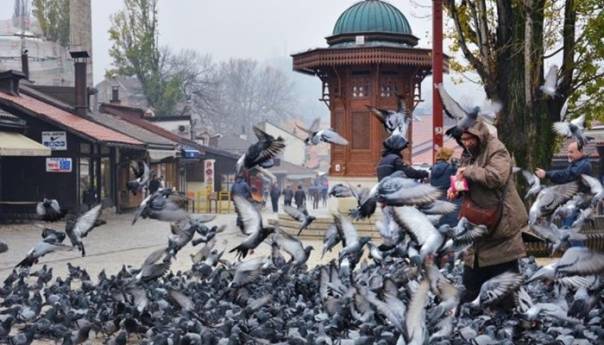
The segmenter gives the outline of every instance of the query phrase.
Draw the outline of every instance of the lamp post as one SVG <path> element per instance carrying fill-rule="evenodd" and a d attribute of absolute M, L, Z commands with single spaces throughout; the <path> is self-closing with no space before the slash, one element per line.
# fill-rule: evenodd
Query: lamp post
<path fill-rule="evenodd" d="M 443 78 L 443 39 L 442 16 L 442 0 L 433 0 L 433 17 L 432 27 L 433 31 L 432 64 L 433 86 L 432 84 L 433 102 L 432 112 L 433 120 L 433 145 L 432 149 L 433 157 L 433 162 L 435 162 L 436 149 L 443 146 L 443 109 L 441 100 L 438 91 L 434 86 L 442 82 Z"/>

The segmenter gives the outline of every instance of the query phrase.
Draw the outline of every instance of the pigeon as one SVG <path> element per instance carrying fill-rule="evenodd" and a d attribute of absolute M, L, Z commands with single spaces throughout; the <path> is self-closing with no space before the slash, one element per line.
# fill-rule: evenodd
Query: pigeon
<path fill-rule="evenodd" d="M 73 247 L 78 247 L 82 254 L 82 256 L 85 256 L 85 248 L 82 242 L 82 238 L 85 238 L 91 230 L 98 226 L 105 224 L 105 221 L 98 219 L 101 213 L 102 205 L 99 204 L 86 212 L 82 215 L 76 218 L 71 216 L 67 221 L 65 227 L 65 231 L 71 242 Z"/>
<path fill-rule="evenodd" d="M 237 265 L 233 279 L 230 284 L 230 287 L 237 288 L 243 287 L 256 279 L 260 273 L 261 269 L 265 266 L 270 262 L 266 257 L 255 257 L 241 262 Z"/>
<path fill-rule="evenodd" d="M 573 181 L 565 184 L 555 185 L 544 188 L 538 194 L 529 211 L 529 224 L 535 224 L 540 217 L 549 216 L 560 206 L 569 200 L 578 192 L 579 188 L 578 183 Z"/>
<path fill-rule="evenodd" d="M 323 258 L 326 252 L 333 250 L 332 249 L 336 245 L 341 242 L 341 238 L 337 228 L 336 224 L 331 224 L 328 228 L 324 235 L 323 246 L 323 248 L 321 258 Z"/>
<path fill-rule="evenodd" d="M 398 225 L 408 233 L 411 237 L 420 247 L 419 253 L 422 261 L 427 257 L 433 255 L 439 251 L 443 245 L 445 240 L 444 235 L 438 230 L 432 224 L 421 211 L 414 207 L 408 206 L 403 206 L 401 207 L 395 207 L 393 213 L 394 219 Z"/>
<path fill-rule="evenodd" d="M 541 185 L 540 179 L 535 175 L 526 170 L 521 170 L 523 176 L 527 182 L 529 186 L 529 188 L 524 198 L 526 200 L 531 197 L 538 195 L 539 192 L 545 187 Z"/>
<path fill-rule="evenodd" d="M 276 230 L 272 237 L 273 242 L 277 244 L 278 247 L 288 253 L 291 257 L 292 264 L 295 266 L 300 266 L 304 264 L 308 259 L 313 248 L 312 246 L 307 246 L 305 247 L 299 239 L 284 232 L 280 230 Z"/>
<path fill-rule="evenodd" d="M 254 127 L 253 130 L 258 139 L 258 142 L 250 146 L 245 154 L 240 157 L 236 164 L 236 174 L 239 175 L 245 169 L 251 169 L 256 166 L 260 166 L 263 168 L 270 168 L 273 164 L 273 158 L 279 154 L 285 147 L 285 143 L 283 138 L 279 137 L 275 139 L 274 137 L 268 134 L 257 127 Z"/>
<path fill-rule="evenodd" d="M 439 92 L 440 98 L 441 98 L 445 114 L 456 121 L 455 129 L 450 129 L 445 132 L 448 136 L 456 138 L 461 135 L 461 133 L 474 125 L 474 123 L 480 118 L 488 121 L 484 123 L 491 123 L 495 121 L 496 115 L 501 109 L 501 104 L 494 102 L 488 102 L 484 107 L 474 107 L 471 111 L 467 111 L 448 94 L 443 84 L 437 84 L 435 86 Z"/>
<path fill-rule="evenodd" d="M 136 178 L 127 182 L 127 189 L 135 195 L 140 192 L 142 192 L 143 188 L 147 187 L 149 183 L 150 179 L 150 171 L 149 167 L 147 163 L 143 161 L 138 161 L 137 168 L 130 166 L 133 172 L 135 177 Z"/>
<path fill-rule="evenodd" d="M 30 267 L 37 263 L 39 259 L 47 254 L 57 251 L 70 251 L 74 248 L 60 243 L 50 243 L 43 240 L 35 245 L 27 254 L 25 258 L 14 267 Z"/>
<path fill-rule="evenodd" d="M 584 185 L 588 186 L 592 197 L 592 201 L 590 205 L 595 206 L 601 201 L 604 196 L 604 189 L 601 183 L 598 179 L 588 175 L 582 173 L 581 178 Z"/>
<path fill-rule="evenodd" d="M 303 230 L 309 227 L 316 218 L 308 213 L 308 212 L 305 208 L 301 210 L 290 206 L 285 205 L 284 210 L 290 217 L 301 223 L 297 236 L 301 234 Z"/>
<path fill-rule="evenodd" d="M 5 242 L 1 240 L 0 241 L 0 254 L 3 253 L 7 252 L 9 248 L 6 242 Z"/>
<path fill-rule="evenodd" d="M 340 253 L 340 259 L 348 255 L 351 259 L 351 264 L 354 266 L 360 259 L 364 245 L 370 241 L 370 237 L 359 237 L 356 229 L 349 218 L 347 216 L 339 215 L 333 215 L 334 219 L 339 236 L 342 240 L 343 248 Z"/>
<path fill-rule="evenodd" d="M 585 146 L 585 144 L 594 138 L 584 135 L 585 119 L 585 115 L 581 115 L 575 119 L 567 121 L 561 121 L 553 123 L 553 128 L 556 133 L 568 139 L 573 138 L 577 141 L 579 149 Z"/>
<path fill-rule="evenodd" d="M 389 176 L 380 181 L 377 187 L 377 200 L 389 206 L 403 206 L 418 205 L 432 203 L 441 196 L 441 191 L 437 188 L 428 184 L 419 183 L 414 180 L 406 178 L 393 176 Z"/>
<path fill-rule="evenodd" d="M 565 251 L 563 255 L 558 262 L 556 269 L 556 274 L 561 275 L 583 275 L 600 274 L 604 273 L 604 253 L 597 252 L 585 247 L 571 247 Z"/>
<path fill-rule="evenodd" d="M 264 241 L 269 235 L 273 233 L 275 229 L 272 227 L 264 227 L 261 214 L 252 203 L 243 197 L 234 194 L 233 198 L 233 202 L 235 206 L 235 210 L 243 225 L 243 232 L 249 236 L 237 246 L 228 252 L 237 252 L 237 258 L 245 258 L 250 250 L 254 249 Z"/>
<path fill-rule="evenodd" d="M 523 277 L 521 274 L 512 272 L 505 272 L 492 278 L 483 283 L 480 289 L 480 293 L 475 300 L 471 302 L 471 305 L 475 307 L 490 305 L 501 300 L 515 291 L 523 284 Z"/>
<path fill-rule="evenodd" d="M 429 285 L 428 280 L 423 280 L 413 294 L 407 310 L 405 323 L 406 329 L 406 345 L 420 345 L 425 344 L 428 338 L 428 331 L 426 325 L 426 305 L 428 301 Z"/>
<path fill-rule="evenodd" d="M 353 219 L 357 220 L 361 219 L 370 218 L 375 212 L 377 205 L 377 193 L 379 185 L 380 184 L 376 184 L 371 190 L 364 189 L 357 191 L 352 187 L 350 187 L 352 194 L 357 200 L 357 208 L 350 211 L 350 215 Z"/>
<path fill-rule="evenodd" d="M 569 241 L 586 241 L 587 237 L 579 232 L 581 228 L 564 229 L 560 229 L 553 223 L 546 223 L 544 224 L 532 224 L 530 227 L 537 235 L 551 244 L 551 256 L 553 256 L 555 252 L 563 247 L 569 247 L 570 245 Z"/>
<path fill-rule="evenodd" d="M 44 198 L 42 202 L 37 203 L 36 208 L 36 213 L 42 220 L 51 222 L 60 220 L 67 214 L 67 210 L 62 210 L 59 203 L 56 199 L 48 199 Z"/>
<path fill-rule="evenodd" d="M 557 90 L 558 82 L 557 78 L 558 70 L 558 66 L 554 64 L 550 66 L 550 67 L 546 75 L 544 80 L 544 84 L 539 87 L 543 93 L 553 99 L 557 94 Z"/>
<path fill-rule="evenodd" d="M 334 130 L 330 128 L 319 130 L 320 122 L 320 118 L 316 118 L 309 129 L 297 125 L 298 128 L 307 133 L 308 137 L 304 141 L 306 145 L 317 145 L 322 142 L 340 145 L 347 145 L 350 143 L 348 141 Z"/>
<path fill-rule="evenodd" d="M 354 192 L 353 191 L 351 186 L 340 183 L 337 183 L 332 186 L 329 191 L 328 195 L 333 197 L 340 198 L 353 197 Z"/>
<path fill-rule="evenodd" d="M 188 200 L 184 195 L 174 192 L 170 189 L 161 189 L 148 196 L 142 201 L 133 218 L 132 225 L 135 224 L 139 217 L 148 218 L 169 222 L 177 222 L 190 218 L 186 211 Z"/>
<path fill-rule="evenodd" d="M 154 251 L 146 258 L 141 267 L 135 278 L 140 281 L 148 281 L 156 279 L 166 274 L 169 269 L 171 262 L 172 257 L 169 253 L 169 247 L 163 247 Z"/>
<path fill-rule="evenodd" d="M 367 107 L 383 124 L 386 130 L 391 133 L 398 129 L 403 137 L 406 137 L 407 129 L 410 124 L 410 119 L 409 112 L 406 108 L 404 101 L 400 96 L 397 96 L 398 100 L 398 107 L 397 111 L 387 110 L 378 108 L 367 105 Z"/>
<path fill-rule="evenodd" d="M 44 228 L 41 234 L 42 237 L 46 242 L 55 244 L 58 243 L 62 243 L 66 237 L 66 233 L 64 232 L 49 228 Z"/>

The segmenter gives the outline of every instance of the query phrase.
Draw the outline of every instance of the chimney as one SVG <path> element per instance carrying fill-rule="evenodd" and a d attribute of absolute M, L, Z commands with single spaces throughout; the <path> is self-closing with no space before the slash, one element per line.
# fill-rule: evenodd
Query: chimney
<path fill-rule="evenodd" d="M 74 60 L 75 76 L 75 83 L 74 87 L 75 91 L 75 109 L 76 113 L 82 116 L 86 116 L 88 109 L 88 100 L 87 77 L 87 60 L 89 56 L 87 51 L 73 51 L 69 53 Z"/>
<path fill-rule="evenodd" d="M 112 88 L 112 96 L 110 102 L 112 104 L 120 104 L 121 102 L 119 98 L 119 85 L 113 85 Z"/>
<path fill-rule="evenodd" d="M 22 52 L 21 59 L 22 71 L 25 76 L 26 79 L 29 79 L 29 67 L 28 54 L 28 50 L 26 49 L 25 48 Z"/>
<path fill-rule="evenodd" d="M 22 72 L 13 70 L 8 70 L 0 73 L 0 91 L 14 96 L 19 96 L 19 83 L 20 79 L 25 79 L 26 77 Z"/>

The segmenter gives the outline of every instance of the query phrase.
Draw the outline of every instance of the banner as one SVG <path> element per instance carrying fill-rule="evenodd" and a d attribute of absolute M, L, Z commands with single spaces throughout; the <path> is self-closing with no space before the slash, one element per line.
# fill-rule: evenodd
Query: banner
<path fill-rule="evenodd" d="M 204 181 L 206 185 L 206 188 L 208 188 L 210 192 L 214 192 L 215 171 L 214 167 L 215 163 L 215 159 L 207 159 L 209 160 L 204 160 Z"/>

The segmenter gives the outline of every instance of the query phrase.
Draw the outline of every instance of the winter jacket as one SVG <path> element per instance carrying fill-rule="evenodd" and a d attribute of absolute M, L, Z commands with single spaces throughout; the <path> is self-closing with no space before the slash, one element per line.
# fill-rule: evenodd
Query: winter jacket
<path fill-rule="evenodd" d="M 450 185 L 450 176 L 455 175 L 457 168 L 456 166 L 443 160 L 439 160 L 433 165 L 430 176 L 431 182 L 430 180 L 431 185 L 440 189 L 443 193 L 440 200 L 446 200 L 446 192 Z M 457 206 L 456 210 L 443 216 L 440 220 L 438 226 L 445 224 L 447 224 L 454 227 L 458 221 L 458 210 L 462 200 L 458 199 L 453 201 Z"/>
<path fill-rule="evenodd" d="M 450 176 L 455 175 L 457 168 L 455 165 L 451 164 L 446 161 L 442 160 L 438 160 L 433 166 L 431 171 L 430 180 L 431 185 L 445 191 L 450 187 Z"/>
<path fill-rule="evenodd" d="M 252 196 L 250 188 L 246 181 L 243 179 L 239 179 L 234 183 L 231 189 L 231 198 L 235 195 L 239 195 L 247 199 L 247 200 L 251 200 Z"/>
<path fill-rule="evenodd" d="M 296 206 L 300 207 L 303 206 L 306 199 L 306 195 L 304 191 L 299 189 L 295 191 L 294 197 Z"/>
<path fill-rule="evenodd" d="M 566 169 L 554 170 L 546 172 L 546 178 L 549 178 L 552 183 L 557 184 L 562 184 L 574 181 L 579 179 L 582 174 L 591 175 L 592 172 L 592 168 L 590 160 L 588 156 L 585 156 L 570 163 L 570 164 Z"/>
<path fill-rule="evenodd" d="M 525 256 L 526 252 L 522 238 L 522 228 L 527 224 L 528 218 L 524 205 L 516 189 L 514 179 L 510 177 L 513 163 L 509 153 L 503 144 L 496 138 L 490 134 L 486 126 L 480 120 L 467 130 L 480 139 L 479 152 L 471 157 L 470 161 L 466 163 L 463 175 L 468 180 L 469 190 L 464 197 L 470 197 L 474 203 L 486 208 L 494 207 L 501 204 L 500 198 L 503 194 L 503 207 L 500 221 L 496 229 L 491 229 L 486 236 L 478 240 L 468 252 L 465 259 L 465 264 L 474 268 L 476 254 L 479 267 L 490 266 L 511 261 Z"/>
<path fill-rule="evenodd" d="M 278 200 L 281 194 L 281 191 L 279 187 L 277 186 L 272 186 L 270 191 L 270 195 L 271 199 Z"/>
<path fill-rule="evenodd" d="M 391 151 L 387 151 L 383 153 L 383 157 L 379 163 L 377 169 L 378 181 L 380 181 L 384 178 L 390 175 L 396 171 L 403 171 L 405 175 L 409 178 L 416 179 L 423 179 L 428 177 L 428 172 L 421 170 L 417 170 L 410 166 L 404 164 L 401 159 L 400 153 Z"/>
<path fill-rule="evenodd" d="M 283 191 L 284 197 L 284 201 L 290 203 L 293 198 L 294 193 L 292 189 L 286 189 Z"/>

